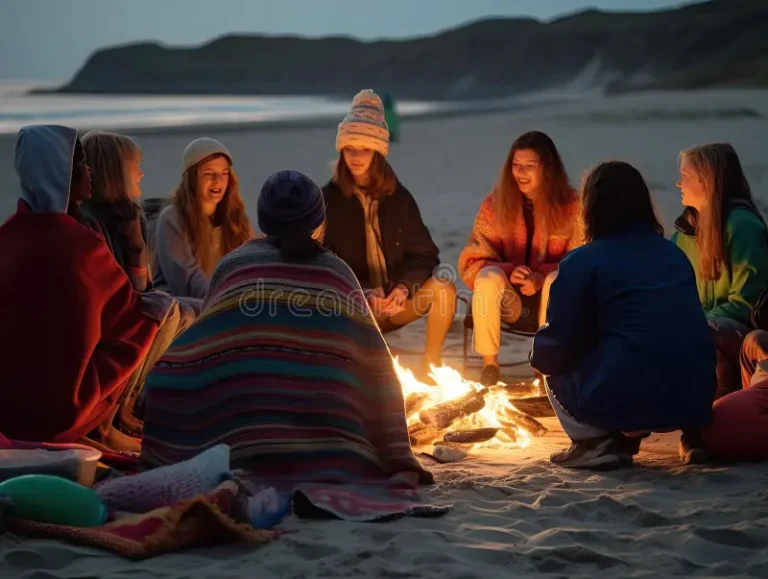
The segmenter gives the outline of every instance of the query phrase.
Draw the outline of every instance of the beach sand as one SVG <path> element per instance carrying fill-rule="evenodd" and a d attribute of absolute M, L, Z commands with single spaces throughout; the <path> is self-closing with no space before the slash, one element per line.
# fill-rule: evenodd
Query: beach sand
<path fill-rule="evenodd" d="M 548 455 L 570 445 L 554 419 L 543 420 L 552 431 L 523 450 L 485 451 L 455 465 L 438 465 L 422 458 L 437 475 L 437 485 L 423 490 L 424 498 L 455 505 L 455 510 L 440 519 L 406 519 L 380 524 L 286 520 L 282 526 L 295 532 L 254 551 L 233 547 L 200 550 L 134 563 L 91 549 L 4 535 L 0 539 L 0 574 L 29 579 L 88 577 L 224 578 L 258 576 L 262 578 L 365 577 L 464 579 L 517 576 L 577 577 L 768 576 L 768 465 L 683 467 L 677 457 L 678 434 L 656 435 L 645 441 L 634 468 L 603 474 L 563 470 L 550 465 Z M 454 267 L 479 205 L 493 184 L 513 138 L 525 130 L 547 131 L 557 143 L 575 186 L 586 169 L 609 157 L 636 164 L 648 181 L 668 235 L 681 208 L 676 182 L 678 151 L 703 142 L 730 141 L 738 151 L 755 194 L 764 211 L 768 208 L 768 163 L 763 146 L 768 127 L 768 91 L 729 91 L 685 94 L 642 94 L 607 100 L 601 98 L 522 111 L 476 114 L 449 118 L 411 119 L 402 124 L 402 142 L 392 145 L 390 160 L 401 179 L 414 195 L 439 247 L 443 263 Z M 255 222 L 255 203 L 261 183 L 275 169 L 296 168 L 325 183 L 334 157 L 335 124 L 205 132 L 221 140 L 231 149 L 250 217 Z M 199 132 L 138 133 L 144 156 L 144 196 L 166 196 L 178 177 L 182 149 Z M 0 137 L 0 219 L 13 212 L 18 184 L 12 167 L 13 137 Z M 424 323 L 417 323 L 387 338 L 406 366 L 416 361 L 423 348 Z M 531 344 L 528 340 L 505 337 L 502 357 L 505 362 L 524 362 Z M 461 360 L 462 327 L 458 316 L 446 348 L 446 363 L 459 367 Z M 530 375 L 530 368 L 525 364 L 506 369 L 505 377 Z"/>

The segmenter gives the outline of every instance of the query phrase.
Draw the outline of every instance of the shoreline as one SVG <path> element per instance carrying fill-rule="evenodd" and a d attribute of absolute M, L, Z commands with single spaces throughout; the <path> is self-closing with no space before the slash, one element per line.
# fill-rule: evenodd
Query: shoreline
<path fill-rule="evenodd" d="M 108 124 L 100 123 L 68 124 L 83 133 L 93 130 L 107 130 L 138 135 L 157 135 L 162 134 L 175 135 L 206 131 L 233 133 L 244 132 L 297 130 L 336 127 L 344 116 L 334 111 L 305 117 L 289 117 L 259 120 L 233 121 L 221 120 L 205 120 L 183 124 L 174 123 L 146 125 L 126 123 Z M 533 111 L 579 101 L 583 99 L 564 96 L 558 99 L 547 99 L 543 102 L 535 102 L 517 97 L 510 99 L 445 103 L 419 102 L 405 102 L 401 105 L 405 110 L 397 112 L 400 120 L 407 120 L 409 124 L 427 121 L 503 113 L 510 112 Z M 4 130 L 0 124 L 0 140 L 10 137 L 14 138 L 21 126 L 36 124 L 58 124 L 53 121 L 44 123 L 31 119 L 26 123 L 20 124 L 17 129 Z M 229 99 L 232 95 L 219 95 Z M 406 110 L 411 107 L 416 107 L 416 110 Z M 125 98 L 126 95 L 113 95 Z M 86 95 L 90 97 L 95 97 L 100 95 Z M 419 111 L 418 107 L 426 107 Z"/>

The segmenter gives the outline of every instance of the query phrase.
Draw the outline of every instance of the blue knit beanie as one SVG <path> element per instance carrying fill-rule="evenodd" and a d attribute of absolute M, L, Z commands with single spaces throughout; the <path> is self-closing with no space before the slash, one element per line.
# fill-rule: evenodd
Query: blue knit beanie
<path fill-rule="evenodd" d="M 322 190 L 312 179 L 300 172 L 293 170 L 281 170 L 271 175 L 262 186 L 257 205 L 257 219 L 259 227 L 264 234 L 274 236 L 305 233 L 310 234 L 324 223 L 325 217 L 325 205 Z"/>

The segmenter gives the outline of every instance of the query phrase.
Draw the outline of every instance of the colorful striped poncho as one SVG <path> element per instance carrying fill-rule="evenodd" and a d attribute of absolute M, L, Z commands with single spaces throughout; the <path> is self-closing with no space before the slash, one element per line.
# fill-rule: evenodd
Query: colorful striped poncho
<path fill-rule="evenodd" d="M 423 469 L 411 451 L 404 412 L 404 399 L 388 348 L 369 311 L 359 283 L 347 265 L 329 252 L 299 263 L 282 262 L 277 249 L 267 239 L 254 239 L 222 259 L 213 274 L 202 314 L 191 327 L 175 341 L 148 377 L 141 468 L 150 468 L 186 460 L 221 442 L 230 445 L 232 469 L 245 469 L 259 481 L 281 487 L 299 483 L 363 483 L 385 480 L 407 489 L 432 481 L 431 474 Z"/>

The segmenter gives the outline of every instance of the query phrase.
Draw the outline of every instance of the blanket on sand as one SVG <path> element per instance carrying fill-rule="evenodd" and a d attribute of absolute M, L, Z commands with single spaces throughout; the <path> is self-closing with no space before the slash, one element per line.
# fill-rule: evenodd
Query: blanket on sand
<path fill-rule="evenodd" d="M 230 543 L 253 544 L 267 543 L 279 535 L 276 531 L 258 530 L 241 521 L 243 516 L 238 500 L 239 484 L 235 481 L 225 481 L 210 495 L 201 495 L 142 514 L 130 515 L 113 521 L 99 527 L 85 528 L 46 524 L 6 517 L 2 521 L 5 530 L 18 534 L 42 538 L 58 539 L 73 543 L 101 548 L 127 558 L 138 560 L 200 546 L 210 546 Z"/>
<path fill-rule="evenodd" d="M 230 445 L 232 469 L 242 470 L 249 481 L 292 492 L 304 485 L 343 485 L 354 495 L 354 488 L 381 489 L 381 501 L 392 501 L 391 489 L 415 490 L 419 483 L 433 483 L 433 476 L 421 466 L 411 451 L 405 417 L 403 395 L 388 348 L 370 312 L 358 282 L 345 262 L 328 252 L 300 262 L 285 263 L 269 239 L 254 239 L 222 259 L 213 274 L 200 318 L 174 342 L 147 379 L 144 432 L 140 468 L 147 469 L 183 461 L 219 443 Z M 370 497 L 363 497 L 349 514 L 317 498 L 319 506 L 340 517 L 361 517 L 360 508 Z M 401 508 L 401 514 L 420 514 L 417 501 Z M 311 490 L 307 497 L 332 496 Z"/>

